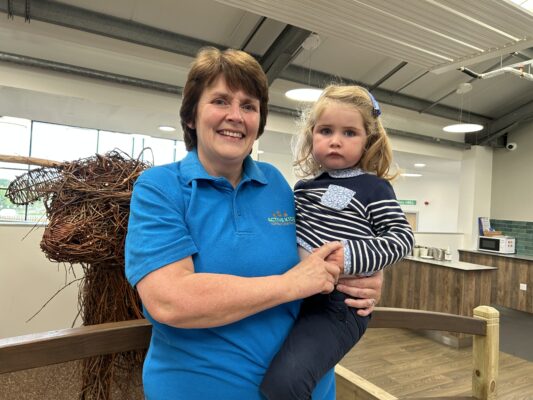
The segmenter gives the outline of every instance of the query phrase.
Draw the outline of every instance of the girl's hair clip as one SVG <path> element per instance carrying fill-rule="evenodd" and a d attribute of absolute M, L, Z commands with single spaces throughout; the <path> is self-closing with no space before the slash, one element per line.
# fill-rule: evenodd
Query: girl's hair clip
<path fill-rule="evenodd" d="M 381 114 L 381 109 L 378 103 L 372 94 L 367 89 L 367 92 L 371 100 L 373 107 L 373 116 L 375 117 L 379 117 Z"/>

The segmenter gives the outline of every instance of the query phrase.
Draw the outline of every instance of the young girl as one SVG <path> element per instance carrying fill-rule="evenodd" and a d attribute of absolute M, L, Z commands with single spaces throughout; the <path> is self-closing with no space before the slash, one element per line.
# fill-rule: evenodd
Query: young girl
<path fill-rule="evenodd" d="M 304 126 L 297 138 L 295 166 L 301 176 L 315 176 L 311 179 L 299 181 L 294 190 L 296 206 L 297 242 L 304 257 L 322 244 L 333 241 L 343 241 L 345 251 L 335 259 L 344 275 L 370 275 L 398 261 L 410 252 L 414 241 L 413 233 L 397 201 L 389 181 L 393 178 L 389 172 L 392 156 L 389 140 L 380 120 L 381 111 L 377 102 L 368 91 L 358 86 L 333 86 L 327 87 L 304 119 Z M 305 299 L 295 325 L 268 369 L 261 386 L 262 393 L 270 400 L 310 399 L 317 381 L 340 361 L 343 356 L 356 344 L 366 330 L 369 317 L 363 317 L 345 304 L 346 296 L 336 290 L 329 294 L 321 294 Z"/>

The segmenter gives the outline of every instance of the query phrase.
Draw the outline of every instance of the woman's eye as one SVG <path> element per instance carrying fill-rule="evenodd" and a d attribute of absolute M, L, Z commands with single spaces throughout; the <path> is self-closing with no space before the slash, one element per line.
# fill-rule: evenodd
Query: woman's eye
<path fill-rule="evenodd" d="M 257 109 L 256 105 L 252 104 L 243 104 L 241 107 L 246 111 L 257 111 Z"/>
<path fill-rule="evenodd" d="M 227 104 L 226 100 L 221 98 L 216 98 L 218 99 L 214 99 L 212 103 L 216 105 L 225 105 Z"/>

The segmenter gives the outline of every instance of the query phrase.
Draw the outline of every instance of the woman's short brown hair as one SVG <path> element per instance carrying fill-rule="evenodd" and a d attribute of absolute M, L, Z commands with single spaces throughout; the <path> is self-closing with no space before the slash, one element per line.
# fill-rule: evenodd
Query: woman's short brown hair
<path fill-rule="evenodd" d="M 195 122 L 198 103 L 203 91 L 213 83 L 220 76 L 224 77 L 228 86 L 231 90 L 241 90 L 260 101 L 260 122 L 258 132 L 258 138 L 263 133 L 268 113 L 268 80 L 259 63 L 249 54 L 240 50 L 230 49 L 222 51 L 213 47 L 205 47 L 199 51 L 191 66 L 183 92 L 180 115 L 186 149 L 190 151 L 197 146 L 197 138 L 196 129 L 191 128 L 187 125 Z"/>

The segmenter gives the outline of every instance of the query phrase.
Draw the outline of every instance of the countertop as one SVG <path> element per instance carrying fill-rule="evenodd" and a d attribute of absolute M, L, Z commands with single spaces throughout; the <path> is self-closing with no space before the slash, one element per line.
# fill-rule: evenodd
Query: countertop
<path fill-rule="evenodd" d="M 427 259 L 418 257 L 410 256 L 405 256 L 404 259 L 413 261 L 435 265 L 448 268 L 456 269 L 464 271 L 474 271 L 491 270 L 498 269 L 495 267 L 470 263 L 459 261 L 440 261 L 432 259 Z"/>
<path fill-rule="evenodd" d="M 508 254 L 497 253 L 489 251 L 476 250 L 462 249 L 457 250 L 460 251 L 475 253 L 484 255 L 488 255 L 501 257 L 510 258 L 514 259 L 521 260 L 533 261 L 533 256 L 526 255 Z"/>

